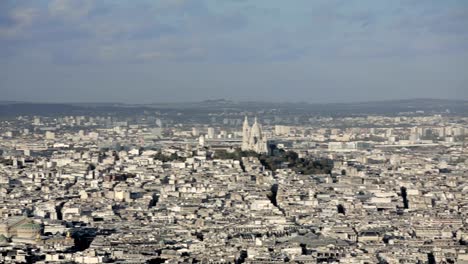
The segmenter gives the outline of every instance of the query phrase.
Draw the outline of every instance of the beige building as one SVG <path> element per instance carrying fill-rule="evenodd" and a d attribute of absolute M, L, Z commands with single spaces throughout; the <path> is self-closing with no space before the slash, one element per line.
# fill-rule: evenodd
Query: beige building
<path fill-rule="evenodd" d="M 11 217 L 7 219 L 0 223 L 0 234 L 8 238 L 24 240 L 24 239 L 29 240 L 34 240 L 37 236 L 41 234 L 42 229 L 41 225 L 36 223 L 32 220 L 26 217 L 19 216 L 17 217 Z"/>

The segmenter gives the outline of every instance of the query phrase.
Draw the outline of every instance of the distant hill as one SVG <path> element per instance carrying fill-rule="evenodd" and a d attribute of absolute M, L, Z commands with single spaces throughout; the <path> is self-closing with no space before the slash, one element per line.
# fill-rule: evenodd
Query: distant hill
<path fill-rule="evenodd" d="M 442 113 L 449 114 L 468 115 L 468 101 L 460 100 L 430 99 L 414 99 L 379 101 L 370 102 L 348 103 L 328 103 L 319 104 L 282 102 L 284 103 L 270 102 L 239 102 L 222 99 L 208 100 L 200 102 L 176 103 L 134 104 L 112 103 L 35 103 L 4 101 L 0 102 L 0 116 L 35 115 L 99 115 L 103 114 L 124 115 L 134 115 L 148 111 L 152 112 L 157 111 L 171 113 L 183 113 L 188 116 L 193 115 L 202 115 L 207 113 L 220 112 L 238 112 L 247 111 L 251 112 L 268 111 L 274 110 L 279 113 L 290 114 L 309 114 L 339 116 L 344 116 L 378 114 L 395 115 L 403 113 L 416 112 L 428 114 Z"/>

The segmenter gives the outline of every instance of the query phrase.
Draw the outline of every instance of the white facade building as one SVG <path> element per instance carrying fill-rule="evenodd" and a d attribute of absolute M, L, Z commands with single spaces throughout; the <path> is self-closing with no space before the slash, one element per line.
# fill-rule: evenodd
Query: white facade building
<path fill-rule="evenodd" d="M 251 128 L 248 123 L 248 119 L 249 118 L 245 117 L 242 134 L 243 135 L 242 148 L 243 151 L 253 151 L 259 153 L 268 153 L 267 141 L 266 137 L 264 137 L 261 126 L 257 121 L 256 117 L 254 123 Z"/>

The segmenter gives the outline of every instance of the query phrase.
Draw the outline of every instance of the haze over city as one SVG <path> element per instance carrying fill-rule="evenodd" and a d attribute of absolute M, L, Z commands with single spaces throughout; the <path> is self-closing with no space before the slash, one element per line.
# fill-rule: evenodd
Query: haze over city
<path fill-rule="evenodd" d="M 55 1 L 23 1 L 1 0 L 0 5 L 0 99 L 5 101 L 54 102 L 112 102 L 135 103 L 197 101 L 216 98 L 244 101 L 302 101 L 314 103 L 367 101 L 410 98 L 468 99 L 468 2 L 463 0 L 431 1 L 379 1 L 309 0 L 287 1 L 272 0 L 252 1 L 232 0 L 88 1 L 59 0 Z"/>
<path fill-rule="evenodd" d="M 62 0 L 0 0 L 0 263 L 11 264 L 281 264 L 468 264 L 468 0 Z"/>

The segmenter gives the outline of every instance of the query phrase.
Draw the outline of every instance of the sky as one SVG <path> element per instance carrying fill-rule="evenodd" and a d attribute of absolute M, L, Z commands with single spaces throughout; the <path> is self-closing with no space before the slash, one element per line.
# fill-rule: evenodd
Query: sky
<path fill-rule="evenodd" d="M 468 1 L 460 0 L 209 0 L 0 0 L 0 101 L 63 102 L 108 102 L 139 103 L 196 101 L 221 98 L 238 101 L 308 102 L 313 103 L 336 102 L 350 102 L 418 98 L 468 99 Z"/>

